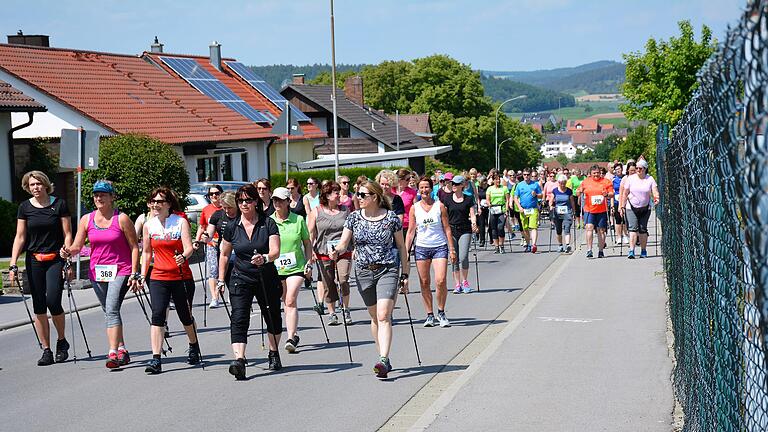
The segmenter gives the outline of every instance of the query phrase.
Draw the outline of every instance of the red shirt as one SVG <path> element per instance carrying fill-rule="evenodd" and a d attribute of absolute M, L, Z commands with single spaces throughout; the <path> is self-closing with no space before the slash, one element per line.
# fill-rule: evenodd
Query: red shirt
<path fill-rule="evenodd" d="M 209 204 L 204 207 L 200 214 L 199 225 L 204 232 L 209 224 L 210 218 L 212 214 L 221 209 L 221 207 L 218 207 L 213 204 Z M 214 231 L 213 237 L 207 244 L 210 246 L 215 246 L 216 244 L 213 240 L 218 239 L 218 232 Z"/>
<path fill-rule="evenodd" d="M 591 213 L 603 213 L 607 212 L 607 203 L 608 199 L 604 195 L 613 195 L 613 186 L 611 181 L 603 177 L 596 181 L 591 176 L 583 180 L 579 188 L 584 195 L 584 211 Z"/>
<path fill-rule="evenodd" d="M 189 280 L 193 279 L 192 273 L 187 261 L 181 267 L 181 272 L 175 260 L 175 254 L 183 252 L 183 244 L 181 238 L 182 217 L 172 213 L 166 220 L 164 227 L 160 222 L 159 218 L 155 217 L 151 218 L 146 224 L 150 238 L 150 242 L 154 255 L 154 262 L 151 275 L 151 279 L 156 280 Z"/>

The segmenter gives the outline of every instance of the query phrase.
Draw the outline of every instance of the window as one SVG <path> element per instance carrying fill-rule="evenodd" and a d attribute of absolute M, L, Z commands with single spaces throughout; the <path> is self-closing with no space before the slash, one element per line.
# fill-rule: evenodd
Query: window
<path fill-rule="evenodd" d="M 224 181 L 233 181 L 232 170 L 232 158 L 231 154 L 225 154 L 223 165 L 221 169 L 222 171 L 222 177 Z"/>
<path fill-rule="evenodd" d="M 347 122 L 342 119 L 337 117 L 338 135 L 339 138 L 350 138 L 350 126 Z M 333 118 L 332 116 L 328 118 L 328 126 L 327 128 L 329 137 L 333 139 Z"/>
<path fill-rule="evenodd" d="M 244 181 L 248 181 L 249 177 L 248 172 L 248 154 L 244 152 L 240 153 L 241 169 L 241 180 Z"/>
<path fill-rule="evenodd" d="M 212 157 L 210 158 L 202 158 L 197 160 L 197 182 L 216 181 L 220 180 L 219 173 L 219 161 L 218 157 Z"/>

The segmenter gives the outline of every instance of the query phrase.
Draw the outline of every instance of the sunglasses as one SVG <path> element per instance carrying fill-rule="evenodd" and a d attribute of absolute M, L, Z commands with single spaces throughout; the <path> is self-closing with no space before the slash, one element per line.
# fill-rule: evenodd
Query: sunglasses
<path fill-rule="evenodd" d="M 364 199 L 370 196 L 372 196 L 375 194 L 371 193 L 361 192 L 357 192 L 356 196 L 360 199 Z"/>
<path fill-rule="evenodd" d="M 313 182 L 307 182 L 308 187 L 310 185 L 314 185 L 317 183 Z"/>
<path fill-rule="evenodd" d="M 265 187 L 257 187 L 258 192 L 259 191 L 262 191 L 269 190 L 269 188 Z"/>
<path fill-rule="evenodd" d="M 342 184 L 349 184 L 349 181 L 341 181 L 343 182 L 339 182 Z"/>
<path fill-rule="evenodd" d="M 210 192 L 209 191 L 208 196 L 217 196 L 221 195 L 221 192 L 217 191 L 215 192 Z"/>
<path fill-rule="evenodd" d="M 288 201 L 275 197 L 273 197 L 271 198 L 272 202 L 277 203 L 282 203 Z"/>
<path fill-rule="evenodd" d="M 167 200 L 163 199 L 157 200 L 159 199 L 153 199 L 148 201 L 148 204 L 162 204 L 167 202 Z"/>
<path fill-rule="evenodd" d="M 247 199 L 238 199 L 236 200 L 237 204 L 244 204 L 249 205 L 253 204 L 256 200 L 249 198 Z"/>

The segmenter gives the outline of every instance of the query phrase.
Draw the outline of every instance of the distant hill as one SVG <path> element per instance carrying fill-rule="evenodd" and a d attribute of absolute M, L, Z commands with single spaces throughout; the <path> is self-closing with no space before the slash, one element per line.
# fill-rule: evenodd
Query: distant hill
<path fill-rule="evenodd" d="M 552 90 L 574 94 L 620 93 L 620 85 L 625 81 L 625 64 L 612 61 L 599 61 L 574 67 L 532 71 L 481 71 L 485 75 L 491 77 L 504 78 Z"/>
<path fill-rule="evenodd" d="M 326 71 L 331 72 L 331 66 L 326 64 L 302 65 L 281 65 L 253 66 L 249 67 L 274 88 L 279 90 L 286 83 L 291 81 L 293 74 L 305 73 L 305 80 L 309 81 L 313 79 L 322 72 Z M 357 65 L 353 64 L 337 64 L 337 73 L 349 70 L 353 70 L 360 71 L 364 65 L 362 64 Z"/>
<path fill-rule="evenodd" d="M 525 94 L 526 98 L 511 102 L 502 107 L 504 112 L 538 112 L 557 109 L 559 107 L 570 107 L 575 106 L 575 98 L 571 95 L 502 78 L 494 78 L 481 75 L 481 79 L 486 95 L 496 102 L 501 102 L 515 96 Z"/>

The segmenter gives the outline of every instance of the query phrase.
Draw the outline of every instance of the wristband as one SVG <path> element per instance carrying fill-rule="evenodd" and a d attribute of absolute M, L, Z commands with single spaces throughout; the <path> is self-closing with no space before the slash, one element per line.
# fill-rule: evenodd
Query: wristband
<path fill-rule="evenodd" d="M 407 280 L 409 276 L 407 273 L 402 273 L 400 277 L 400 280 L 403 281 Z"/>
<path fill-rule="evenodd" d="M 265 264 L 269 263 L 269 259 L 268 254 L 262 254 L 263 259 L 264 257 L 264 262 Z"/>
<path fill-rule="evenodd" d="M 13 265 L 9 266 L 9 271 L 18 272 L 18 266 L 16 265 Z"/>

